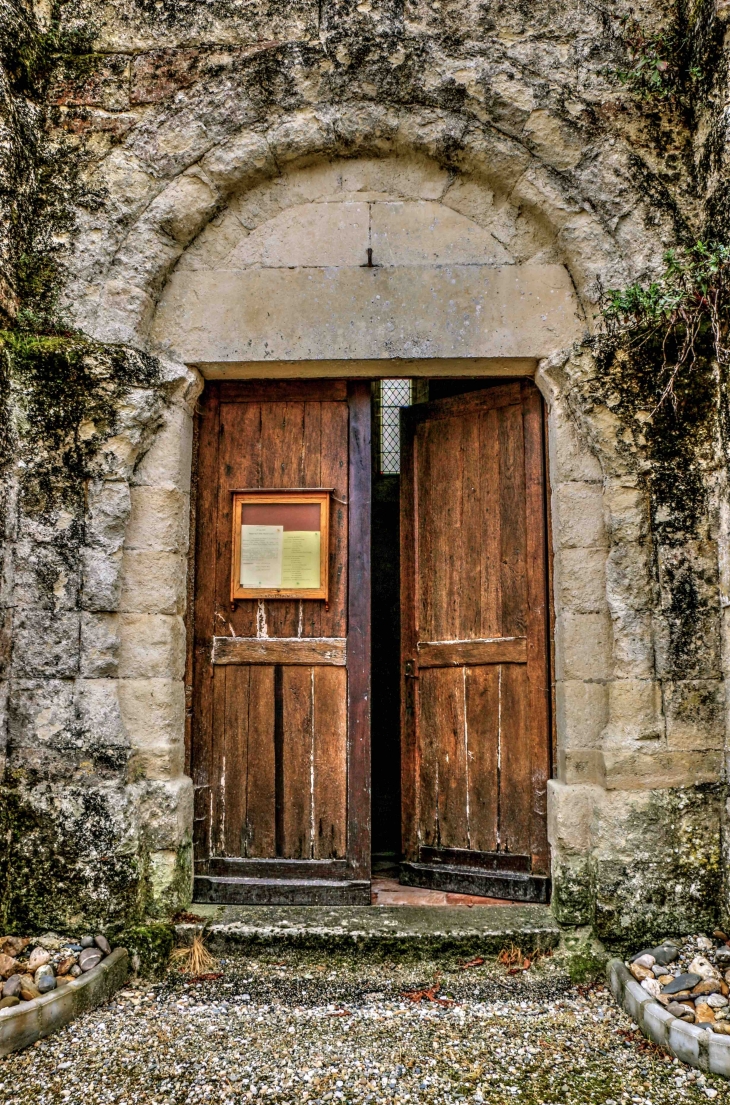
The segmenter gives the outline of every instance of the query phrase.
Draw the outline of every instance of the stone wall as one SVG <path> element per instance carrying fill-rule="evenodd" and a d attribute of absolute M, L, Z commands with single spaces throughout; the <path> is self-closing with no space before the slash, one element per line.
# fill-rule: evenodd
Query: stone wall
<path fill-rule="evenodd" d="M 5 801 L 10 846 L 5 914 L 40 925 L 171 912 L 189 894 L 191 795 L 183 764 L 183 627 L 192 409 L 201 381 L 186 361 L 242 362 L 238 347 L 207 357 L 205 325 L 194 352 L 181 347 L 179 323 L 190 321 L 180 288 L 196 289 L 204 273 L 296 266 L 301 230 L 286 238 L 286 211 L 316 204 L 311 181 L 339 175 L 350 204 L 413 202 L 413 241 L 424 237 L 424 203 L 465 220 L 441 234 L 429 264 L 455 263 L 456 239 L 465 265 L 553 267 L 570 276 L 571 327 L 545 332 L 525 356 L 541 359 L 536 378 L 548 403 L 555 559 L 557 752 L 550 811 L 557 916 L 567 924 L 592 923 L 609 942 L 710 924 L 725 910 L 721 835 L 724 801 L 725 712 L 727 528 L 723 382 L 711 365 L 678 385 L 679 404 L 654 411 L 661 387 L 657 369 L 595 347 L 599 286 L 620 287 L 656 272 L 664 249 L 708 233 L 726 239 L 724 15 L 704 5 L 684 14 L 695 61 L 713 60 L 693 101 L 638 99 L 615 73 L 630 64 L 622 37 L 623 2 L 603 11 L 577 0 L 542 5 L 412 0 L 185 3 L 85 3 L 27 10 L 16 0 L 16 16 L 44 46 L 43 64 L 25 78 L 6 49 L 5 127 L 15 140 L 22 130 L 17 104 L 30 98 L 41 137 L 34 165 L 49 164 L 49 149 L 64 149 L 69 183 L 50 211 L 37 196 L 28 216 L 49 233 L 31 239 L 25 254 L 53 256 L 53 307 L 44 306 L 45 329 L 74 328 L 107 349 L 121 344 L 158 357 L 155 381 L 119 388 L 115 416 L 102 425 L 71 418 L 73 434 L 90 433 L 98 447 L 76 480 L 84 492 L 73 508 L 24 498 L 24 470 L 7 462 L 5 609 L 8 642 Z M 35 328 L 17 309 L 41 293 L 24 281 L 17 248 L 0 254 L 10 326 Z M 19 395 L 8 396 L 17 459 L 30 447 Z M 432 356 L 420 334 L 407 334 L 396 355 Z M 649 29 L 670 19 L 658 4 L 646 3 L 638 14 Z M 18 141 L 3 145 L 6 182 Z M 439 356 L 475 354 L 445 343 Z M 403 210 L 395 231 L 404 257 Z M 345 356 L 382 356 L 355 346 Z M 382 179 L 371 190 L 363 166 Z M 303 355 L 289 341 L 284 359 Z"/>

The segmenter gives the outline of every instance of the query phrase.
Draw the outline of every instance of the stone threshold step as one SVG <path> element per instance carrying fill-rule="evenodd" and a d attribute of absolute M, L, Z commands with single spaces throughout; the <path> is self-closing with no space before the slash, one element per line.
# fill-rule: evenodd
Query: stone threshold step
<path fill-rule="evenodd" d="M 517 905 L 473 908 L 416 906 L 218 906 L 194 903 L 190 910 L 207 921 L 208 946 L 217 954 L 236 951 L 249 953 L 284 947 L 387 955 L 398 953 L 421 958 L 447 953 L 467 956 L 480 954 L 495 955 L 506 946 L 517 945 L 526 953 L 558 946 L 560 930 L 547 905 Z M 202 925 L 185 923 L 176 926 L 179 939 L 189 941 Z"/>

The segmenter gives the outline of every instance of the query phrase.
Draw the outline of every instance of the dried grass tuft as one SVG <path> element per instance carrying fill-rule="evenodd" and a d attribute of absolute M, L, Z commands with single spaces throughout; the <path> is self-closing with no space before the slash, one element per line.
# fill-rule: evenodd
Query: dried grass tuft
<path fill-rule="evenodd" d="M 208 951 L 205 947 L 203 933 L 195 934 L 192 944 L 173 949 L 171 956 L 171 963 L 180 973 L 193 976 L 197 976 L 210 971 L 217 967 L 217 961 Z"/>

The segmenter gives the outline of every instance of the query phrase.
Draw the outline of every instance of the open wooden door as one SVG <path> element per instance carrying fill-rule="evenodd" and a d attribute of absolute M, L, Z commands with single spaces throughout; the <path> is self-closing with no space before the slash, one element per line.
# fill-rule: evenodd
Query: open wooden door
<path fill-rule="evenodd" d="M 549 900 L 546 786 L 550 768 L 546 521 L 542 400 L 536 386 L 528 382 L 507 384 L 402 410 L 401 572 L 403 693 L 402 706 L 403 884 L 525 901 Z"/>
<path fill-rule="evenodd" d="M 200 404 L 198 447 L 192 655 L 190 659 L 191 768 L 195 789 L 195 900 L 222 903 L 298 904 L 369 903 L 370 849 L 369 745 L 370 597 L 370 385 L 328 380 L 208 383 Z M 276 488 L 300 493 L 306 488 L 329 491 L 328 598 L 233 598 L 234 493 Z"/>

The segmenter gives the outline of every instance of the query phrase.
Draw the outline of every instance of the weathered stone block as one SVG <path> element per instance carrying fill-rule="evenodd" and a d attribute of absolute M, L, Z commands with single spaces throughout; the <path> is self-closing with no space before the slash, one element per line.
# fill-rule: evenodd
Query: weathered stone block
<path fill-rule="evenodd" d="M 666 716 L 667 746 L 671 749 L 683 750 L 722 749 L 725 745 L 725 693 L 724 684 L 715 680 L 684 680 L 663 685 L 664 708 Z"/>
<path fill-rule="evenodd" d="M 604 749 L 605 777 L 607 790 L 627 790 L 686 787 L 702 783 L 715 783 L 722 777 L 723 765 L 722 753 L 715 751 L 669 751 L 661 744 L 655 751 L 634 751 L 629 749 L 611 748 Z"/>
<path fill-rule="evenodd" d="M 138 464 L 131 479 L 133 487 L 142 486 L 155 487 L 185 493 L 189 493 L 192 458 L 192 418 L 189 412 L 176 403 L 166 410 L 164 422 L 147 451 Z"/>
<path fill-rule="evenodd" d="M 185 606 L 186 561 L 184 556 L 178 553 L 160 552 L 152 550 L 125 550 L 122 566 L 119 610 L 126 613 L 182 614 Z"/>
<path fill-rule="evenodd" d="M 611 625 L 607 614 L 577 614 L 565 612 L 557 616 L 555 629 L 556 673 L 558 680 L 604 680 L 609 678 L 611 673 Z"/>
<path fill-rule="evenodd" d="M 587 482 L 570 482 L 557 485 L 553 493 L 553 508 L 555 523 L 555 530 L 560 548 L 606 548 L 606 539 L 603 515 L 603 498 L 601 485 Z"/>
<path fill-rule="evenodd" d="M 97 678 L 112 677 L 117 675 L 119 643 L 117 615 L 109 613 L 82 612 L 80 620 L 80 675 L 87 678 Z"/>
<path fill-rule="evenodd" d="M 185 664 L 185 627 L 181 615 L 141 614 L 120 614 L 118 625 L 119 644 L 118 657 L 118 678 L 123 679 L 183 679 Z"/>
<path fill-rule="evenodd" d="M 607 610 L 605 569 L 606 561 L 606 551 L 602 548 L 559 548 L 555 557 L 555 582 L 558 609 L 578 613 L 602 613 Z"/>
<path fill-rule="evenodd" d="M 415 202 L 394 202 L 378 202 L 371 205 L 370 232 L 374 263 L 383 265 L 444 263 L 489 265 L 509 263 L 512 257 L 489 231 L 439 203 L 425 201 Z"/>
<path fill-rule="evenodd" d="M 129 550 L 144 550 L 183 553 L 187 552 L 187 541 L 190 505 L 188 495 L 184 492 L 169 488 L 138 485 L 131 488 L 131 510 L 125 538 L 125 548 Z"/>
<path fill-rule="evenodd" d="M 327 267 L 358 266 L 366 263 L 368 246 L 371 240 L 369 232 L 370 215 L 369 204 L 360 202 L 309 203 L 290 208 L 247 234 L 242 234 L 239 244 L 227 257 L 223 268 L 237 269 L 252 265 L 290 268 L 298 265 Z M 378 263 L 388 263 L 383 257 Z"/>
<path fill-rule="evenodd" d="M 13 627 L 13 672 L 23 678 L 32 678 L 46 676 L 54 678 L 69 678 L 77 673 L 79 665 L 80 641 L 80 615 L 76 611 L 54 614 L 41 610 L 28 610 L 20 608 L 14 612 Z"/>
<path fill-rule="evenodd" d="M 553 779 L 548 781 L 548 836 L 555 853 L 563 857 L 568 855 L 579 856 L 586 856 L 590 851 L 592 840 L 592 821 L 596 804 L 600 796 L 599 788 L 588 785 L 568 785 Z"/>
<path fill-rule="evenodd" d="M 90 482 L 88 490 L 85 536 L 86 543 L 90 546 L 114 553 L 121 549 L 124 542 L 126 526 L 130 511 L 130 494 L 128 482 L 120 480 L 106 480 Z"/>
<path fill-rule="evenodd" d="M 109 554 L 104 550 L 85 548 L 82 552 L 82 588 L 80 599 L 82 609 L 94 612 L 109 612 L 117 609 L 121 594 L 122 551 Z"/>
<path fill-rule="evenodd" d="M 184 687 L 181 681 L 169 679 L 124 679 L 119 683 L 119 699 L 123 722 L 134 752 L 129 770 L 132 778 L 176 778 L 183 774 L 185 707 Z"/>
<path fill-rule="evenodd" d="M 608 688 L 605 683 L 570 680 L 558 680 L 555 687 L 557 723 L 561 749 L 587 749 L 599 747 L 602 732 L 608 720 Z"/>

